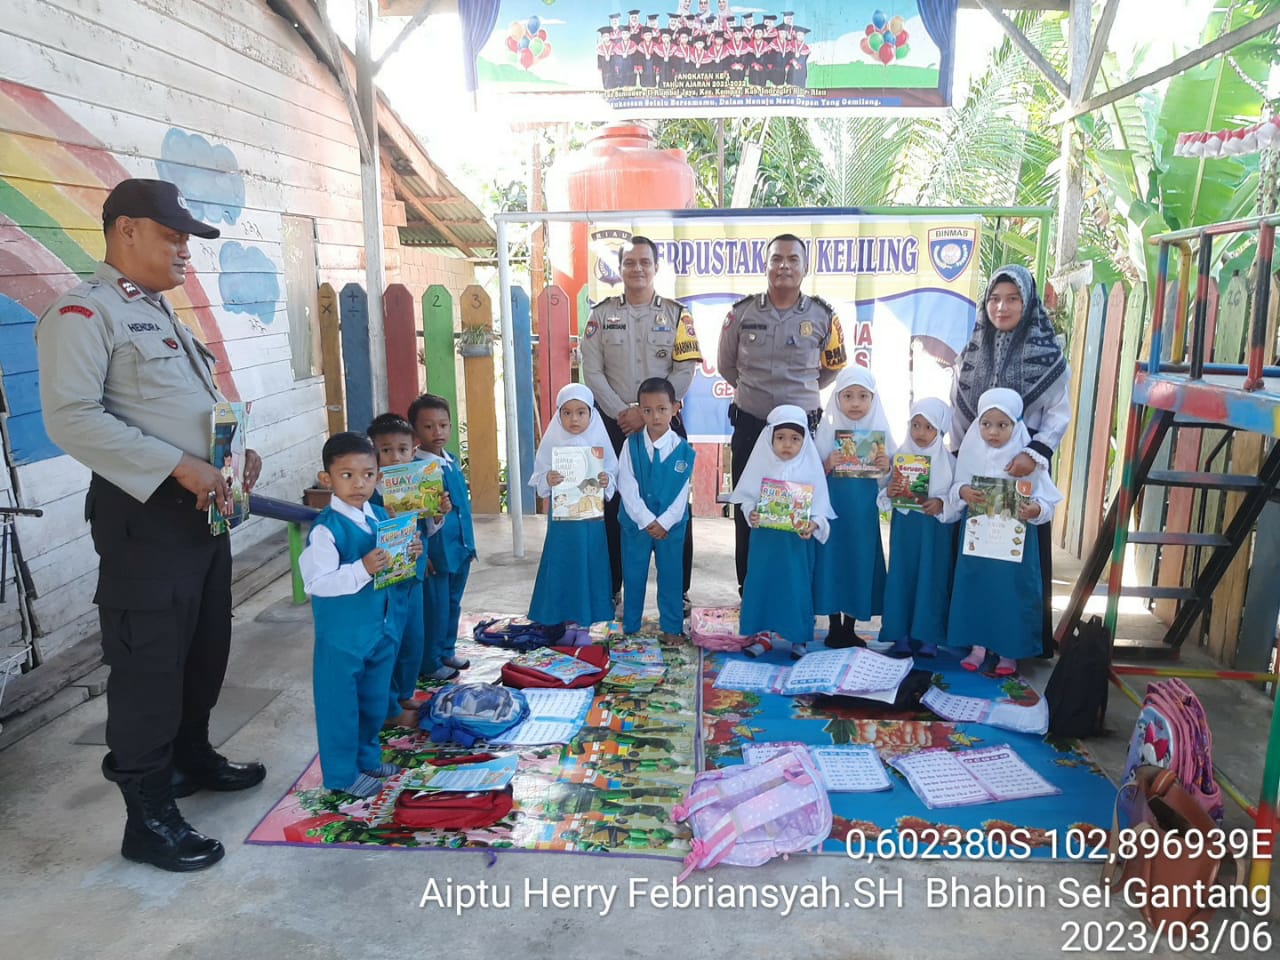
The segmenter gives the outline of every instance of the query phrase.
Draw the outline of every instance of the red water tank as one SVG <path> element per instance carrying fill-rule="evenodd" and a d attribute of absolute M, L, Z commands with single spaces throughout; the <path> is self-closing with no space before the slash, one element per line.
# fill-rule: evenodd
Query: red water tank
<path fill-rule="evenodd" d="M 658 149 L 649 128 L 637 122 L 609 124 L 580 150 L 558 160 L 547 174 L 548 207 L 554 211 L 672 210 L 693 207 L 695 176 L 682 149 Z M 577 304 L 579 294 L 587 279 L 590 225 L 583 223 L 553 223 L 549 225 L 549 253 L 556 283 L 568 293 L 570 304 Z M 575 315 L 573 328 L 578 329 L 579 318 Z"/>

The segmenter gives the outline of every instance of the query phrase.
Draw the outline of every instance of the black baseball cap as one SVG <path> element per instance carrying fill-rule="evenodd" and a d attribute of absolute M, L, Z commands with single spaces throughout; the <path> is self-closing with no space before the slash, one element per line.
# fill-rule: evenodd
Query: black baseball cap
<path fill-rule="evenodd" d="M 125 179 L 113 188 L 103 205 L 103 224 L 105 228 L 121 216 L 151 219 L 175 231 L 208 239 L 220 237 L 219 229 L 198 220 L 192 216 L 176 185 L 168 181 L 149 179 Z"/>

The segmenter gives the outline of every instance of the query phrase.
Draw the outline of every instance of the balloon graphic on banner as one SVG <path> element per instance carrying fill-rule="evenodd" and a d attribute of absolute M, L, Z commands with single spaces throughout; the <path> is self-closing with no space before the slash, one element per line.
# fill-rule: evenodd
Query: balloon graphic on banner
<path fill-rule="evenodd" d="M 510 23 L 505 43 L 512 60 L 525 70 L 529 70 L 535 62 L 546 59 L 551 53 L 552 45 L 549 40 L 547 30 L 538 16 L 531 16 L 523 20 L 514 20 Z M 549 6 L 555 0 L 546 0 Z"/>
<path fill-rule="evenodd" d="M 883 29 L 890 20 L 882 10 L 875 10 L 872 17 L 872 23 L 878 31 Z"/>
<path fill-rule="evenodd" d="M 886 65 L 905 59 L 909 55 L 908 34 L 905 28 L 906 20 L 902 15 L 888 14 L 882 10 L 875 10 L 869 23 L 865 27 L 865 35 L 860 41 L 859 45 L 863 54 Z"/>

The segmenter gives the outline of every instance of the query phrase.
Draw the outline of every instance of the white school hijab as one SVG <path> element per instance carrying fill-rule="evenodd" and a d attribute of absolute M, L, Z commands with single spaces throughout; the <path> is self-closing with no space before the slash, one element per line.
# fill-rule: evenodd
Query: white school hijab
<path fill-rule="evenodd" d="M 611 482 L 605 492 L 605 498 L 609 499 L 615 494 L 618 471 L 618 461 L 600 413 L 594 406 L 594 395 L 587 386 L 579 384 L 568 384 L 559 391 L 556 398 L 556 412 L 547 426 L 537 450 L 530 485 L 537 487 L 545 483 L 546 474 L 552 470 L 554 447 L 583 446 L 602 448 L 604 456 L 604 470 L 611 478 Z M 561 407 L 570 400 L 582 401 L 591 411 L 590 423 L 584 432 L 576 435 L 569 433 L 562 424 L 559 413 Z"/>
<path fill-rule="evenodd" d="M 815 538 L 825 543 L 829 530 L 829 521 L 835 517 L 830 503 L 824 466 L 816 445 L 806 429 L 807 415 L 799 406 L 779 405 L 770 412 L 740 478 L 728 500 L 748 511 L 754 510 L 759 498 L 762 480 L 769 479 L 805 483 L 813 487 L 813 498 L 810 517 L 816 524 Z M 783 460 L 774 452 L 772 444 L 775 426 L 798 425 L 805 440 L 798 455 L 790 460 Z"/>
<path fill-rule="evenodd" d="M 909 427 L 903 443 L 897 448 L 896 453 L 930 456 L 929 497 L 941 499 L 944 504 L 943 513 L 936 519 L 945 522 L 955 519 L 951 514 L 949 496 L 954 474 L 954 460 L 945 443 L 944 436 L 951 428 L 951 409 L 942 399 L 926 398 L 915 402 L 910 409 L 909 421 L 920 415 L 936 429 L 937 434 L 933 442 L 926 447 L 921 447 L 912 440 Z M 897 508 L 897 512 L 904 514 L 912 512 L 904 508 Z"/>
<path fill-rule="evenodd" d="M 967 430 L 958 454 L 952 488 L 954 495 L 958 498 L 959 487 L 969 483 L 974 476 L 1004 477 L 1012 478 L 1004 468 L 1030 443 L 1030 434 L 1022 421 L 1023 401 L 1016 391 L 1006 388 L 993 388 L 983 393 L 979 399 L 977 416 Z M 1002 411 L 1015 423 L 1010 439 L 1000 447 L 989 446 L 981 435 L 980 424 L 983 415 L 992 409 Z M 1046 470 L 1038 466 L 1029 476 L 1017 479 L 1031 482 L 1032 488 L 1028 496 L 1046 505 L 1053 505 L 1063 500 L 1063 496 L 1053 483 Z"/>
<path fill-rule="evenodd" d="M 875 376 L 866 368 L 850 364 L 840 371 L 822 419 L 816 433 L 817 447 L 823 460 L 835 449 L 835 436 L 837 430 L 870 431 L 880 431 L 884 433 L 886 444 L 886 453 L 891 457 L 897 448 L 894 437 L 877 391 Z M 867 414 L 860 419 L 854 420 L 845 415 L 839 405 L 839 393 L 852 386 L 862 386 L 873 394 L 873 401 Z"/>

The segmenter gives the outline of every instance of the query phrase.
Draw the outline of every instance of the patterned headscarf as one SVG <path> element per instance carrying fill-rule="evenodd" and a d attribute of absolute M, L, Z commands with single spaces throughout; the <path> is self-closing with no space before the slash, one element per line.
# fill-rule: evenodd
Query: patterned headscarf
<path fill-rule="evenodd" d="M 1029 407 L 1066 371 L 1067 362 L 1049 317 L 1038 296 L 1034 279 L 1026 268 L 1008 264 L 994 272 L 979 307 L 977 320 L 972 338 L 961 354 L 955 392 L 955 404 L 968 422 L 975 421 L 979 413 L 978 400 L 982 393 L 996 387 L 1006 387 L 1019 393 L 1025 407 Z M 1017 326 L 1011 331 L 997 331 L 987 315 L 986 301 L 995 285 L 1000 282 L 1013 282 L 1019 289 L 1023 302 L 1023 314 Z"/>

